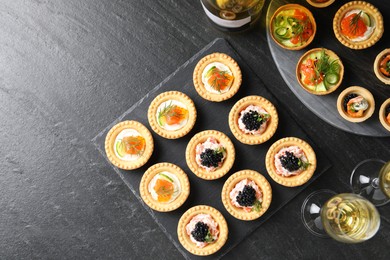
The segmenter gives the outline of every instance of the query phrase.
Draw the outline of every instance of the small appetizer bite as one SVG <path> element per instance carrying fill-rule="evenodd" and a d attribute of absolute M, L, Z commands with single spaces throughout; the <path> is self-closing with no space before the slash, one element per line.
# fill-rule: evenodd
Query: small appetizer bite
<path fill-rule="evenodd" d="M 342 6 L 337 12 L 333 21 L 333 27 L 336 38 L 345 46 L 352 49 L 364 49 L 373 45 L 382 37 L 384 30 L 383 18 L 378 9 L 369 3 L 362 1 L 352 1 Z"/>
<path fill-rule="evenodd" d="M 388 85 L 390 85 L 390 48 L 384 50 L 378 54 L 375 60 L 374 65 L 374 71 L 378 79 L 382 81 L 384 83 Z"/>
<path fill-rule="evenodd" d="M 345 119 L 351 122 L 362 122 L 369 118 L 373 113 L 375 109 L 375 102 L 373 97 L 371 93 L 367 89 L 357 86 L 353 86 L 348 88 L 341 92 L 338 98 L 337 103 L 337 108 L 340 115 Z"/>
<path fill-rule="evenodd" d="M 194 70 L 193 77 L 194 86 L 199 95 L 203 98 L 210 101 L 218 102 L 226 100 L 230 98 L 235 94 L 236 94 L 241 85 L 242 79 L 241 71 L 236 61 L 226 54 L 220 53 L 213 53 L 202 58 L 197 64 Z"/>
<path fill-rule="evenodd" d="M 379 112 L 379 117 L 380 121 L 384 128 L 390 131 L 390 98 L 386 99 L 388 100 L 383 101 L 385 102 L 381 105 Z"/>
<path fill-rule="evenodd" d="M 308 9 L 300 5 L 296 4 L 286 4 L 277 9 L 271 18 L 270 24 L 270 28 L 271 36 L 276 43 L 283 48 L 291 50 L 299 50 L 304 48 L 310 44 L 314 38 L 316 31 L 316 23 L 312 14 Z"/>
<path fill-rule="evenodd" d="M 272 103 L 263 97 L 257 96 L 248 96 L 238 101 L 232 108 L 229 114 L 229 127 L 235 137 L 242 143 L 252 145 L 264 143 L 272 137 L 276 131 L 279 119 L 276 109 Z"/>
<path fill-rule="evenodd" d="M 187 134 L 193 127 L 196 121 L 197 113 L 194 103 L 188 96 L 181 92 L 175 91 L 168 91 L 170 92 L 165 92 L 157 96 L 151 103 L 148 110 L 148 120 L 150 125 L 154 132 L 163 137 L 169 139 L 177 139 Z"/>
<path fill-rule="evenodd" d="M 195 255 L 204 256 L 212 254 L 216 252 L 226 243 L 228 236 L 228 229 L 226 221 L 222 214 L 217 210 L 209 206 L 200 205 L 191 208 L 183 214 L 179 221 L 177 231 L 179 240 L 183 247 L 191 253 Z"/>
<path fill-rule="evenodd" d="M 344 72 L 344 67 L 340 59 L 333 51 L 322 48 L 315 48 L 307 52 L 302 56 L 297 64 L 296 71 L 297 80 L 304 89 L 310 93 L 317 95 L 326 95 L 336 90 L 340 85 L 342 81 Z"/>
<path fill-rule="evenodd" d="M 242 220 L 253 220 L 258 218 L 266 212 L 270 205 L 272 198 L 272 190 L 270 185 L 266 178 L 258 172 L 251 170 L 242 170 L 230 176 L 225 183 L 222 190 L 222 201 L 227 211 L 236 218 Z"/>
<path fill-rule="evenodd" d="M 315 7 L 319 8 L 323 8 L 328 6 L 332 4 L 335 0 L 306 0 L 309 4 Z"/>
<path fill-rule="evenodd" d="M 278 140 L 270 147 L 266 155 L 266 167 L 269 175 L 274 181 L 284 186 L 293 187 L 302 185 L 308 181 L 312 176 L 316 168 L 316 156 L 314 151 L 310 145 L 301 139 L 293 137 L 289 137 Z"/>
<path fill-rule="evenodd" d="M 189 195 L 190 191 L 190 186 L 188 178 L 184 171 L 176 165 L 169 163 L 159 163 L 150 167 L 143 175 L 140 184 L 140 195 L 144 202 L 151 208 L 157 211 L 164 212 L 172 211 L 180 207 L 185 202 Z"/>
<path fill-rule="evenodd" d="M 154 147 L 152 135 L 146 127 L 137 121 L 123 121 L 112 127 L 108 133 L 105 140 L 105 148 L 106 154 L 111 163 L 121 169 L 130 170 L 136 169 L 144 165 L 148 161 L 152 154 Z"/>
<path fill-rule="evenodd" d="M 226 174 L 231 168 L 235 159 L 235 150 L 232 142 L 226 135 L 220 132 L 212 130 L 208 130 L 199 133 L 192 137 L 186 148 L 186 161 L 188 166 L 194 174 L 203 179 L 210 180 L 218 179 Z"/>

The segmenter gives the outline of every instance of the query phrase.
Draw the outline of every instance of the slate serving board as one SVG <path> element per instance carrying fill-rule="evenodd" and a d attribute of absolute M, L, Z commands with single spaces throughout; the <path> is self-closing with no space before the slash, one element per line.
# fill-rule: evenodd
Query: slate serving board
<path fill-rule="evenodd" d="M 149 128 L 153 135 L 155 147 L 152 157 L 146 165 L 137 170 L 127 171 L 112 167 L 116 171 L 167 236 L 183 255 L 187 259 L 219 259 L 254 231 L 271 216 L 285 205 L 313 181 L 332 166 L 327 158 L 288 114 L 288 111 L 281 110 L 279 103 L 266 88 L 262 81 L 258 78 L 224 39 L 216 39 L 181 66 L 143 98 L 124 113 L 95 137 L 93 141 L 97 148 L 107 160 L 104 149 L 104 142 L 107 133 L 112 126 L 124 120 L 137 120 Z M 286 188 L 275 183 L 268 175 L 265 168 L 265 155 L 269 147 L 277 140 L 289 136 L 300 137 L 310 143 L 316 152 L 318 163 L 317 169 L 311 180 L 303 186 L 294 188 Z M 223 214 L 227 221 L 229 229 L 229 238 L 224 247 L 213 255 L 206 257 L 198 257 L 191 254 L 182 247 L 177 238 L 177 224 L 180 217 L 190 207 L 201 204 L 213 206 Z M 221 190 L 226 179 L 233 173 L 243 169 L 251 169 L 260 172 L 270 181 L 273 191 L 273 198 L 270 208 L 262 217 L 254 221 L 246 222 L 235 219 L 225 210 L 221 200 Z M 161 213 L 151 210 L 142 200 L 139 195 L 139 185 L 142 175 L 148 167 L 160 162 L 171 162 L 181 167 L 187 174 L 190 180 L 191 190 L 189 198 L 181 208 L 169 213 Z M 236 159 L 231 171 L 219 180 L 211 181 L 202 180 L 194 175 L 187 166 L 185 160 L 185 151 L 187 143 L 194 134 L 207 129 L 219 130 L 227 134 L 234 144 L 236 151 Z M 260 95 L 270 100 L 277 108 L 280 119 L 278 130 L 272 139 L 263 144 L 255 146 L 250 146 L 242 144 L 235 139 L 228 126 L 228 114 L 233 104 L 246 95 Z M 228 101 L 217 103 L 204 100 L 198 95 L 193 86 L 192 75 L 195 66 L 201 58 L 215 52 L 223 52 L 234 58 L 240 66 L 243 76 L 243 83 L 238 93 Z M 197 108 L 198 116 L 194 129 L 187 136 L 174 140 L 165 139 L 152 132 L 147 120 L 147 111 L 150 103 L 158 94 L 170 90 L 177 90 L 185 93 L 192 98 Z"/>
<path fill-rule="evenodd" d="M 368 1 L 380 10 L 384 19 L 384 25 L 385 31 L 381 39 L 373 46 L 364 50 L 353 50 L 346 47 L 339 42 L 335 36 L 333 30 L 333 20 L 334 16 L 340 7 L 349 1 L 336 1 L 331 5 L 325 8 L 316 8 L 311 6 L 304 0 L 273 0 L 270 4 L 267 13 L 267 40 L 274 60 L 284 80 L 291 90 L 304 105 L 320 118 L 331 125 L 348 132 L 365 136 L 380 137 L 389 137 L 390 133 L 381 124 L 379 120 L 379 109 L 381 105 L 386 99 L 390 97 L 390 86 L 386 85 L 377 79 L 373 70 L 374 61 L 376 57 L 381 51 L 390 46 L 390 35 L 388 32 L 390 29 L 390 9 L 388 6 L 388 1 L 376 0 L 372 0 Z M 339 88 L 333 93 L 323 96 L 317 96 L 309 93 L 302 88 L 297 81 L 295 72 L 297 63 L 302 55 L 309 49 L 323 47 L 332 50 L 339 56 L 343 63 L 345 70 L 343 82 Z M 312 43 L 304 49 L 299 51 L 292 51 L 283 49 L 274 42 L 270 34 L 269 27 L 269 23 L 272 16 L 279 7 L 289 3 L 295 3 L 303 5 L 312 12 L 317 24 L 317 33 Z M 338 113 L 336 103 L 339 93 L 350 86 L 360 86 L 368 89 L 373 95 L 375 99 L 375 112 L 369 119 L 361 123 L 352 123 L 342 118 Z"/>

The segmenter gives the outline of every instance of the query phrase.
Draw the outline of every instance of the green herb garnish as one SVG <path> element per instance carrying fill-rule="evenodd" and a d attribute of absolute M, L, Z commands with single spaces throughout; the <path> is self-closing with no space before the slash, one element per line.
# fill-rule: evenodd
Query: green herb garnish
<path fill-rule="evenodd" d="M 262 205 L 260 201 L 258 200 L 256 200 L 252 208 L 252 211 L 260 212 L 260 211 L 262 207 Z"/>
<path fill-rule="evenodd" d="M 315 69 L 316 76 L 313 80 L 313 82 L 316 82 L 319 78 L 323 78 L 328 74 L 335 74 L 339 76 L 340 65 L 337 60 L 330 61 L 330 57 L 325 51 L 325 49 L 321 49 L 320 57 L 315 59 L 314 64 L 314 71 Z M 326 84 L 324 84 L 325 87 L 328 91 L 328 88 Z"/>
<path fill-rule="evenodd" d="M 210 232 L 210 231 L 209 229 L 205 238 L 205 242 L 209 243 L 214 242 L 214 238 L 212 236 Z"/>
<path fill-rule="evenodd" d="M 178 117 L 178 118 L 183 116 L 183 114 L 178 112 L 177 113 L 176 107 L 177 109 L 177 105 L 173 105 L 171 101 L 168 105 L 166 103 L 164 107 L 164 108 L 159 111 L 158 114 L 158 122 L 160 126 L 163 126 L 162 122 L 159 120 L 163 117 Z"/>
<path fill-rule="evenodd" d="M 361 18 L 362 12 L 361 10 L 357 15 L 352 18 L 350 22 L 350 28 L 352 28 L 352 33 L 355 34 L 356 34 L 356 32 L 358 28 L 358 23 L 360 16 Z"/>
<path fill-rule="evenodd" d="M 311 164 L 312 163 L 301 161 L 303 160 L 299 159 L 298 164 L 298 165 L 301 169 L 306 170 Z"/>

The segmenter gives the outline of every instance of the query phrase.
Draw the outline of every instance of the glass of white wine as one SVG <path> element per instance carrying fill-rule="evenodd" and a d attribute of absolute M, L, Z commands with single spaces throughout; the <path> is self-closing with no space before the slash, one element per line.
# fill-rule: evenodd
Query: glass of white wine
<path fill-rule="evenodd" d="M 260 16 L 265 0 L 201 0 L 202 6 L 207 16 L 212 23 L 219 29 L 223 31 L 228 31 L 232 32 L 237 31 L 242 31 L 247 29 L 257 21 Z"/>
<path fill-rule="evenodd" d="M 329 190 L 319 190 L 309 195 L 303 203 L 301 211 L 302 220 L 306 228 L 313 234 L 320 237 L 330 237 L 338 241 L 346 243 L 357 243 L 365 241 L 373 237 L 377 232 L 380 226 L 380 216 L 375 206 L 366 199 L 356 194 L 350 193 L 337 194 Z"/>
<path fill-rule="evenodd" d="M 386 162 L 382 160 L 378 159 L 368 159 L 359 163 L 353 170 L 350 178 L 350 182 L 353 192 L 360 195 L 364 197 L 370 201 L 376 206 L 382 206 L 390 202 L 390 161 Z"/>

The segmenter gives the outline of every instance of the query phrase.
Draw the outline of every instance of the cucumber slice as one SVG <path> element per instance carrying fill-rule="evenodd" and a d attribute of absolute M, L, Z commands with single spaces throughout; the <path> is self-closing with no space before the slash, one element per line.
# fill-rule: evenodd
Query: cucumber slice
<path fill-rule="evenodd" d="M 366 26 L 371 27 L 371 19 L 369 15 L 367 13 L 363 12 L 362 11 L 361 17 Z"/>
<path fill-rule="evenodd" d="M 275 34 L 280 37 L 283 37 L 287 34 L 288 30 L 286 27 L 279 27 L 281 28 L 277 28 L 275 31 Z"/>
<path fill-rule="evenodd" d="M 174 180 L 167 175 L 163 173 L 159 173 L 159 175 L 165 178 L 171 182 L 174 183 Z"/>
<path fill-rule="evenodd" d="M 331 85 L 335 85 L 338 81 L 339 79 L 339 75 L 335 73 L 328 73 L 325 77 L 325 81 Z"/>
<path fill-rule="evenodd" d="M 117 141 L 116 146 L 116 148 L 115 146 L 117 152 L 120 157 L 124 157 L 124 149 L 123 149 L 124 147 L 121 141 Z"/>
<path fill-rule="evenodd" d="M 316 86 L 315 89 L 316 92 L 326 92 L 328 89 L 326 85 L 325 86 L 325 82 L 322 83 L 324 84 L 321 83 Z"/>
<path fill-rule="evenodd" d="M 275 27 L 286 26 L 286 20 L 284 16 L 277 16 L 275 20 Z"/>

